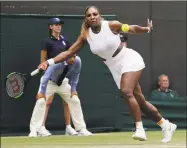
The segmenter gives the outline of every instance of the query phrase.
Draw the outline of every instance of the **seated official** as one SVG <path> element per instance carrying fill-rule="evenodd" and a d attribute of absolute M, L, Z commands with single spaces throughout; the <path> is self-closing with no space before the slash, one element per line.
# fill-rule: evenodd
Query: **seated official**
<path fill-rule="evenodd" d="M 159 76 L 158 79 L 158 86 L 160 86 L 156 89 L 152 91 L 151 96 L 153 98 L 173 98 L 178 97 L 178 95 L 176 91 L 170 89 L 169 87 L 170 83 L 169 85 L 169 79 L 167 75 L 163 74 Z"/>

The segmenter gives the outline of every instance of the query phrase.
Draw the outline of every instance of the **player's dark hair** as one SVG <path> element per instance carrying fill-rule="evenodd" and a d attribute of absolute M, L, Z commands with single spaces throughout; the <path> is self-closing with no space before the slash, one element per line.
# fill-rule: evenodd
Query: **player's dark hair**
<path fill-rule="evenodd" d="M 81 29 L 81 35 L 86 38 L 88 35 L 88 28 L 91 27 L 87 24 L 86 19 L 86 14 L 89 9 L 92 8 L 96 9 L 100 15 L 99 9 L 95 6 L 90 6 L 86 8 L 85 11 L 85 18 L 82 24 Z"/>

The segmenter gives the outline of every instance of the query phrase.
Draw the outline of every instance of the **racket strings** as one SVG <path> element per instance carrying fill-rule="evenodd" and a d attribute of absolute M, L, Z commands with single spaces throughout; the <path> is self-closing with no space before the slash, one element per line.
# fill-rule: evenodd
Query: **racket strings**
<path fill-rule="evenodd" d="M 24 77 L 19 74 L 15 73 L 14 73 L 10 75 L 9 76 L 6 81 L 6 86 L 7 92 L 10 97 L 17 97 L 23 93 L 24 85 Z"/>

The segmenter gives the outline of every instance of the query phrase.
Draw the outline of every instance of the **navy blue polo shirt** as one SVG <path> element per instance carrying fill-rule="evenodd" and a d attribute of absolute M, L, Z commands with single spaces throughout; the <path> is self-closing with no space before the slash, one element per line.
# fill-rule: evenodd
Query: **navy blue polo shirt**
<path fill-rule="evenodd" d="M 47 52 L 47 57 L 48 59 L 53 58 L 59 54 L 60 53 L 68 49 L 69 49 L 70 45 L 71 47 L 70 43 L 64 36 L 60 35 L 60 39 L 59 40 L 57 39 L 53 36 L 47 38 L 43 41 L 41 50 L 46 50 Z"/>

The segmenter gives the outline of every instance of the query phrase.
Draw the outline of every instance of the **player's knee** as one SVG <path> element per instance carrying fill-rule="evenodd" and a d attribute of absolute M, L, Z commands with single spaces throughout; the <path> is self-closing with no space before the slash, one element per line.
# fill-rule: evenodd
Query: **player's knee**
<path fill-rule="evenodd" d="M 132 98 L 134 95 L 133 94 L 133 90 L 129 88 L 121 88 L 121 90 L 120 90 L 123 96 L 124 97 L 128 99 L 128 98 Z"/>

